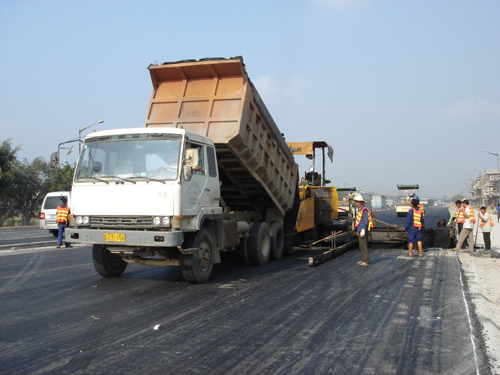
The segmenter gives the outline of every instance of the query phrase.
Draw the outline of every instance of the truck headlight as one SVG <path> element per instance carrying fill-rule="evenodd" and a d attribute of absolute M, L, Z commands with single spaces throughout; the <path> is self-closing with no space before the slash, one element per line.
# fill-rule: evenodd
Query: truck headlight
<path fill-rule="evenodd" d="M 76 219 L 76 224 L 79 225 L 89 225 L 90 219 L 89 221 L 89 216 L 77 216 Z"/>
<path fill-rule="evenodd" d="M 161 226 L 170 227 L 171 223 L 170 217 L 168 216 L 161 217 L 159 216 L 155 216 L 152 221 L 154 226 Z"/>

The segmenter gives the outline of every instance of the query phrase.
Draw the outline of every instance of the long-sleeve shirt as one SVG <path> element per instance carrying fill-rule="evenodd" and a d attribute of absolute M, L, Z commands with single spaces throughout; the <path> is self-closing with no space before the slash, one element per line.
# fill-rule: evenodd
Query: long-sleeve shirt
<path fill-rule="evenodd" d="M 360 222 L 357 227 L 357 232 L 359 232 L 363 229 L 367 230 L 369 221 L 368 222 L 368 217 L 367 210 L 363 210 L 362 216 Z M 364 207 L 367 207 L 364 204 L 359 210 L 361 211 Z"/>
<path fill-rule="evenodd" d="M 413 225 L 414 222 L 413 217 L 413 209 L 410 209 L 406 217 L 405 224 L 405 231 L 407 232 L 415 228 Z"/>
<path fill-rule="evenodd" d="M 470 219 L 470 212 L 471 208 L 472 207 L 468 206 L 464 209 L 464 213 L 468 216 L 465 217 L 465 220 L 463 226 L 464 229 L 474 229 L 474 221 L 473 223 Z M 468 218 L 466 217 L 469 216 Z"/>
<path fill-rule="evenodd" d="M 490 222 L 491 217 L 490 213 L 486 212 L 483 216 L 480 212 L 479 215 L 479 223 L 481 224 L 483 223 L 482 219 L 486 220 L 485 221 L 484 224 L 481 228 L 482 232 L 491 232 L 491 220 Z"/>

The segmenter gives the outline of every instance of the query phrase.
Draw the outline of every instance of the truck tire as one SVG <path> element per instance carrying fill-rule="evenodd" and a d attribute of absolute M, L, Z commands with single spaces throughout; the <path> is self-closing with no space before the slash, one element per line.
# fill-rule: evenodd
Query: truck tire
<path fill-rule="evenodd" d="M 248 250 L 248 237 L 245 237 L 240 239 L 240 243 L 236 247 L 236 256 L 239 263 L 245 265 L 250 265 L 251 263 L 250 262 Z"/>
<path fill-rule="evenodd" d="M 50 232 L 53 236 L 57 238 L 58 236 L 58 230 L 50 230 Z"/>
<path fill-rule="evenodd" d="M 108 278 L 113 278 L 121 276 L 127 267 L 127 263 L 118 255 L 110 253 L 104 246 L 100 245 L 93 245 L 92 253 L 94 266 L 99 275 Z"/>
<path fill-rule="evenodd" d="M 188 282 L 195 284 L 199 284 L 206 283 L 208 280 L 212 271 L 214 262 L 214 243 L 210 232 L 207 228 L 203 228 L 190 240 L 186 241 L 186 248 L 194 248 L 198 249 L 191 254 L 183 254 L 181 257 L 182 274 L 184 279 Z"/>
<path fill-rule="evenodd" d="M 284 253 L 288 255 L 292 254 L 294 252 L 293 249 L 293 239 L 291 238 L 287 238 L 285 239 L 284 248 Z"/>
<path fill-rule="evenodd" d="M 265 222 L 257 222 L 251 227 L 249 237 L 248 250 L 250 262 L 253 265 L 259 265 L 264 266 L 268 261 L 270 256 L 271 250 L 271 238 L 269 228 Z"/>
<path fill-rule="evenodd" d="M 284 249 L 284 232 L 282 224 L 280 222 L 272 221 L 269 227 L 271 239 L 271 256 L 270 254 L 271 259 L 277 260 L 281 259 Z"/>

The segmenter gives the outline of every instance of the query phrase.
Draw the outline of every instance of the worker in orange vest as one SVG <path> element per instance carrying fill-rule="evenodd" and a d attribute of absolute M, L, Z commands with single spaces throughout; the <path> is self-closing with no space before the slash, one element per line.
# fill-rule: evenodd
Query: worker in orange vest
<path fill-rule="evenodd" d="M 57 244 L 56 248 L 60 248 L 62 244 L 62 240 L 66 228 L 69 227 L 69 221 L 70 209 L 67 205 L 67 198 L 65 196 L 61 197 L 62 206 L 57 206 L 56 220 L 58 227 L 58 235 Z M 65 248 L 73 247 L 69 243 L 65 241 Z"/>
<path fill-rule="evenodd" d="M 483 239 L 485 247 L 485 250 L 491 250 L 491 240 L 490 236 L 491 228 L 492 227 L 494 226 L 494 222 L 492 217 L 491 214 L 486 211 L 486 207 L 483 205 L 480 209 L 480 213 L 478 215 L 479 221 L 479 225 L 483 234 Z"/>
<path fill-rule="evenodd" d="M 366 202 L 361 194 L 356 194 L 354 198 L 355 203 L 358 208 L 358 212 L 355 223 L 356 233 L 358 237 L 359 246 L 362 256 L 362 260 L 357 262 L 361 266 L 368 266 L 370 263 L 370 259 L 368 249 L 368 238 L 367 240 L 368 232 L 373 227 L 373 223 L 370 211 L 364 204 Z"/>
<path fill-rule="evenodd" d="M 462 214 L 464 218 L 463 228 L 459 236 L 457 244 L 453 251 L 460 251 L 462 245 L 466 239 L 468 239 L 469 247 L 468 252 L 471 253 L 474 251 L 474 237 L 473 232 L 475 221 L 475 216 L 473 208 L 469 205 L 469 201 L 465 197 L 462 201 Z"/>
<path fill-rule="evenodd" d="M 423 213 L 422 209 L 418 206 L 419 202 L 417 199 L 412 199 L 410 203 L 412 207 L 408 212 L 405 223 L 405 230 L 408 236 L 408 249 L 409 251 L 407 255 L 411 258 L 413 248 L 416 242 L 418 248 L 420 257 L 424 256 L 422 252 L 423 222 L 422 224 L 423 217 Z"/>

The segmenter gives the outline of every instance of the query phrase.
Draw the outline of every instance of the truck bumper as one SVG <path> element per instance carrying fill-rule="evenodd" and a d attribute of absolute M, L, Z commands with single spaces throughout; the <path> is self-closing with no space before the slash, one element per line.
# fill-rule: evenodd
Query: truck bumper
<path fill-rule="evenodd" d="M 166 232 L 162 231 L 138 231 L 116 230 L 88 229 L 67 228 L 65 231 L 65 241 L 71 243 L 79 243 L 123 246 L 135 246 L 142 247 L 146 246 L 161 247 L 166 247 L 181 246 L 183 243 L 183 233 L 179 231 Z"/>

